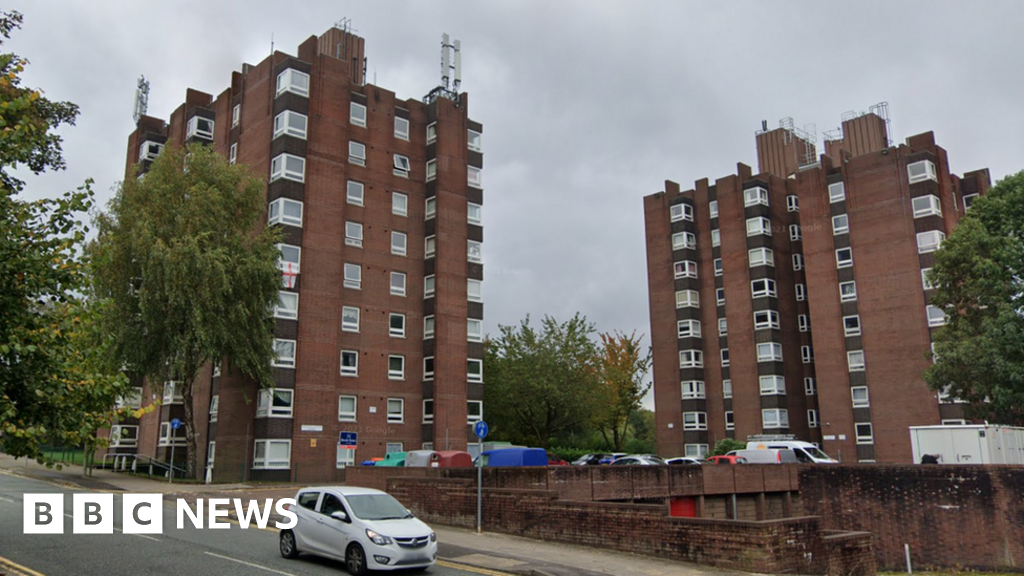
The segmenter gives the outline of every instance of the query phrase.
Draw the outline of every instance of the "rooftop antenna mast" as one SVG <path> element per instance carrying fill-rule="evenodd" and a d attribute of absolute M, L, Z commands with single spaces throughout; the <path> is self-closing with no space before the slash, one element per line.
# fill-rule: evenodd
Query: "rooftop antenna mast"
<path fill-rule="evenodd" d="M 445 97 L 457 103 L 459 99 L 459 90 L 461 86 L 461 42 L 457 39 L 452 41 L 446 32 L 442 35 L 441 50 L 441 84 L 427 95 L 424 99 L 425 103 L 433 102 L 439 96 Z"/>
<path fill-rule="evenodd" d="M 148 102 L 150 86 L 149 82 L 145 78 L 142 74 L 138 81 L 135 96 L 133 118 L 137 126 L 142 116 L 146 114 L 148 110 Z"/>

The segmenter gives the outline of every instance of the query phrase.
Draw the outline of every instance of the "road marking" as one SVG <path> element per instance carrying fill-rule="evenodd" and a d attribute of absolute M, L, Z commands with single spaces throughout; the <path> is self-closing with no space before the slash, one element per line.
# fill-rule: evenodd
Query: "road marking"
<path fill-rule="evenodd" d="M 296 575 L 271 568 L 230 557 L 206 551 L 205 554 L 219 558 L 231 561 L 251 567 L 286 576 L 296 576 Z"/>
<path fill-rule="evenodd" d="M 39 572 L 23 566 L 3 557 L 0 557 L 0 565 L 19 574 L 23 574 L 26 576 L 47 576 Z"/>
<path fill-rule="evenodd" d="M 5 501 L 11 503 L 15 503 L 15 500 L 0 496 L 0 500 Z"/>
<path fill-rule="evenodd" d="M 128 533 L 131 535 L 150 540 L 156 542 L 160 542 L 160 540 L 156 538 L 147 535 L 141 534 Z"/>
<path fill-rule="evenodd" d="M 461 570 L 491 576 L 513 576 L 506 572 L 501 572 L 453 562 L 437 559 L 435 564 L 439 566 Z"/>

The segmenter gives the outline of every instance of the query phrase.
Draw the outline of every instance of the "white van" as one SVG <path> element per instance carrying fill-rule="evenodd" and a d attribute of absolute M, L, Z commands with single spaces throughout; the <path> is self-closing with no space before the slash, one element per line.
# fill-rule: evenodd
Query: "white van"
<path fill-rule="evenodd" d="M 747 450 L 780 449 L 790 449 L 795 453 L 797 460 L 801 463 L 820 463 L 835 464 L 839 462 L 832 458 L 814 445 L 808 442 L 795 440 L 763 440 L 759 441 L 751 441 L 747 443 Z"/>
<path fill-rule="evenodd" d="M 757 449 L 735 450 L 728 453 L 731 456 L 739 456 L 745 458 L 748 464 L 795 464 L 800 463 L 793 449 L 765 448 L 763 449 Z"/>

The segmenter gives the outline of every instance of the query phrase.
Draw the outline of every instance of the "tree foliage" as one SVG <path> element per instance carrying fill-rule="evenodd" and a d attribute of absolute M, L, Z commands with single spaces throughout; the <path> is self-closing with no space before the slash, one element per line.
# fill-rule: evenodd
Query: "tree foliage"
<path fill-rule="evenodd" d="M 205 363 L 223 358 L 264 387 L 272 386 L 273 322 L 269 311 L 277 301 L 281 280 L 277 265 L 276 230 L 260 227 L 265 208 L 265 185 L 242 166 L 233 166 L 207 146 L 197 145 L 186 149 L 168 144 L 142 179 L 130 178 L 122 184 L 106 213 L 96 216 L 100 234 L 90 248 L 94 256 L 94 288 L 97 295 L 113 302 L 102 317 L 102 326 L 114 337 L 109 353 L 135 373 L 141 374 L 157 385 L 173 379 L 181 387 L 185 410 L 184 424 L 188 446 L 187 475 L 195 477 L 198 450 L 194 424 L 193 385 L 198 372 Z"/>
<path fill-rule="evenodd" d="M 730 438 L 724 438 L 716 442 L 710 455 L 724 455 L 732 451 L 746 449 L 746 443 Z"/>
<path fill-rule="evenodd" d="M 641 338 L 634 333 L 627 335 L 617 332 L 613 334 L 600 333 L 601 347 L 598 364 L 598 376 L 595 391 L 598 401 L 594 415 L 594 425 L 600 432 L 609 446 L 615 451 L 621 451 L 626 442 L 631 414 L 640 409 L 642 399 L 650 388 L 651 382 L 644 381 L 650 366 L 650 353 L 642 351 Z"/>
<path fill-rule="evenodd" d="M 48 101 L 39 90 L 22 86 L 20 76 L 28 62 L 12 53 L 0 54 L 0 439 L 6 452 L 50 463 L 40 450 L 43 443 L 96 447 L 96 430 L 118 418 L 113 408 L 117 397 L 126 391 L 126 380 L 102 361 L 100 353 L 108 344 L 92 325 L 97 303 L 83 301 L 82 293 L 86 286 L 86 264 L 81 249 L 87 230 L 79 216 L 91 208 L 93 195 L 88 182 L 79 189 L 58 197 L 26 202 L 17 197 L 26 184 L 8 171 L 21 168 L 37 173 L 64 168 L 60 138 L 54 131 L 60 124 L 72 124 L 79 110 L 73 103 Z M 0 13 L 0 35 L 5 40 L 22 22 L 20 13 Z"/>
<path fill-rule="evenodd" d="M 978 198 L 936 255 L 929 277 L 937 289 L 930 302 L 946 311 L 949 322 L 934 335 L 935 363 L 926 370 L 925 378 L 931 388 L 967 402 L 969 415 L 998 423 L 1024 425 L 1024 171 L 1001 180 L 984 196 Z"/>
<path fill-rule="evenodd" d="M 591 337 L 595 331 L 593 326 L 577 313 L 571 320 L 562 323 L 546 315 L 538 332 L 526 318 L 519 326 L 500 326 L 500 337 L 486 342 L 485 367 L 486 380 L 485 396 L 488 418 L 496 437 L 540 447 L 548 447 L 551 439 L 564 434 L 583 430 L 591 420 L 598 399 L 595 391 L 597 384 L 597 346 Z"/>

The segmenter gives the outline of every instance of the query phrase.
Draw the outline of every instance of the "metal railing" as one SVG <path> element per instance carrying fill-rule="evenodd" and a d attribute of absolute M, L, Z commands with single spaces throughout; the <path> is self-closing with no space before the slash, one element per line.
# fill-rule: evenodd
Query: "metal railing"
<path fill-rule="evenodd" d="M 149 456 L 136 454 L 120 454 L 106 453 L 103 459 L 103 468 L 119 472 L 130 472 L 136 474 L 145 474 L 151 479 L 155 472 L 158 476 L 167 477 L 172 470 L 178 478 L 184 478 L 185 469 L 163 461 L 157 460 Z M 109 458 L 111 465 L 107 466 Z"/>

